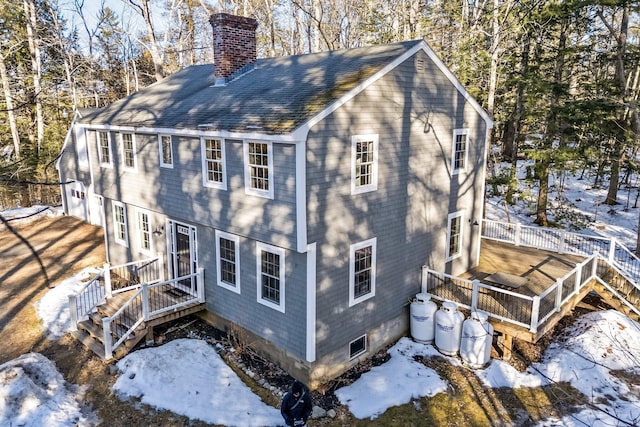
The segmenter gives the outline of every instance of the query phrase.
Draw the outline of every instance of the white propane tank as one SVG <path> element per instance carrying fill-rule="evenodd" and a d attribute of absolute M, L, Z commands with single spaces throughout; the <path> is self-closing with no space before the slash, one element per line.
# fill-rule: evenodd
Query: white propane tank
<path fill-rule="evenodd" d="M 491 353 L 493 334 L 493 327 L 488 321 L 488 316 L 485 312 L 473 311 L 468 319 L 464 321 L 460 349 L 460 355 L 462 359 L 470 368 L 477 369 L 482 368 L 489 363 Z"/>
<path fill-rule="evenodd" d="M 464 315 L 457 310 L 457 304 L 453 302 L 444 302 L 441 308 L 436 312 L 435 319 L 435 345 L 441 353 L 451 356 L 455 356 L 460 347 L 460 341 L 462 330 L 462 326 L 464 319 Z"/>
<path fill-rule="evenodd" d="M 435 332 L 435 319 L 434 317 L 437 310 L 437 306 L 431 299 L 431 295 L 424 293 L 418 293 L 413 301 L 410 305 L 410 329 L 412 338 L 417 342 L 424 343 L 433 343 Z"/>

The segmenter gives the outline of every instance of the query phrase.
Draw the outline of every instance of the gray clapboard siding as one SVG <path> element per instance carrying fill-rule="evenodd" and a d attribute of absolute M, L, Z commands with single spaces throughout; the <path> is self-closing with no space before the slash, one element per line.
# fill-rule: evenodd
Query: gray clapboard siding
<path fill-rule="evenodd" d="M 409 298 L 420 290 L 420 266 L 427 264 L 437 269 L 457 271 L 472 265 L 478 241 L 471 239 L 472 227 L 467 220 L 472 217 L 480 218 L 485 123 L 438 69 L 419 51 L 424 63 L 424 71 L 416 73 L 412 57 L 314 127 L 309 134 L 307 163 L 308 221 L 308 241 L 318 243 L 317 269 L 318 273 L 317 320 L 319 357 L 341 348 L 346 349 L 349 342 L 376 326 L 402 315 Z M 350 244 L 377 237 L 377 264 L 375 297 L 349 308 L 349 252 Z M 360 134 L 379 134 L 378 191 L 355 195 L 350 194 L 351 165 L 351 136 Z M 450 264 L 445 263 L 447 223 L 448 213 L 465 210 L 463 255 Z M 451 176 L 452 136 L 455 128 L 469 128 L 468 164 L 475 167 L 462 174 Z"/>
<path fill-rule="evenodd" d="M 100 169 L 96 182 L 96 193 L 124 203 L 162 213 L 172 218 L 213 227 L 286 248 L 296 248 L 295 146 L 288 144 L 273 144 L 273 174 L 271 183 L 274 187 L 274 200 L 245 194 L 243 141 L 225 140 L 227 190 L 205 187 L 202 178 L 201 147 L 199 138 L 179 136 L 173 138 L 174 167 L 170 169 L 160 167 L 157 134 L 135 134 L 137 163 L 137 172 L 125 170 L 122 165 L 118 132 L 111 132 L 113 168 L 99 168 L 95 131 L 90 131 L 91 153 L 93 164 Z"/>
<path fill-rule="evenodd" d="M 289 250 L 285 250 L 285 314 L 257 302 L 256 240 L 239 237 L 240 269 L 238 273 L 240 280 L 240 294 L 218 286 L 216 274 L 215 230 L 207 227 L 202 227 L 198 230 L 200 257 L 200 266 L 206 268 L 206 305 L 208 310 L 270 341 L 300 358 L 304 358 L 306 341 L 306 255 Z"/>

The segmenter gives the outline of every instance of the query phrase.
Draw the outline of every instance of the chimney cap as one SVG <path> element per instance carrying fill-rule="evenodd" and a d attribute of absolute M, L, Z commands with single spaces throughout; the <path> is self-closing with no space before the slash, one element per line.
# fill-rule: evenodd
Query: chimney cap
<path fill-rule="evenodd" d="M 229 24 L 238 25 L 244 27 L 248 30 L 255 31 L 258 26 L 258 22 L 256 19 L 248 17 L 233 15 L 226 13 L 215 13 L 210 16 L 209 22 L 212 26 L 229 25 Z"/>

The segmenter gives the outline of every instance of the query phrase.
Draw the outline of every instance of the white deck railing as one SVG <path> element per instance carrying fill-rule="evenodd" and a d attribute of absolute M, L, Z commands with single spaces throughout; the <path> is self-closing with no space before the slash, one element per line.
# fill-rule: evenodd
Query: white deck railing
<path fill-rule="evenodd" d="M 599 254 L 624 273 L 626 277 L 637 283 L 640 282 L 640 259 L 632 252 L 621 244 L 614 238 L 607 238 L 555 229 L 533 226 L 529 226 L 516 223 L 507 223 L 483 219 L 482 238 L 511 243 L 517 246 L 531 247 L 555 252 L 585 256 L 589 256 L 595 253 Z"/>
<path fill-rule="evenodd" d="M 485 311 L 491 318 L 527 328 L 533 333 L 555 313 L 560 311 L 562 306 L 571 298 L 580 292 L 584 286 L 597 277 L 598 255 L 595 254 L 578 264 L 569 272 L 540 294 L 535 296 L 529 296 L 483 283 L 479 280 L 468 280 L 436 271 L 423 266 L 422 271 L 422 292 L 430 294 L 433 298 L 441 300 L 452 301 L 467 309 Z"/>
<path fill-rule="evenodd" d="M 152 284 L 143 283 L 138 291 L 115 313 L 111 317 L 103 318 L 103 341 L 105 349 L 105 360 L 113 358 L 113 353 L 125 340 L 129 338 L 142 323 L 167 312 L 175 311 L 190 304 L 205 302 L 204 287 L 204 269 L 200 268 L 196 273 L 165 281 Z M 172 295 L 168 296 L 166 292 L 172 292 Z"/>
<path fill-rule="evenodd" d="M 77 294 L 69 296 L 69 304 L 72 330 L 77 330 L 78 322 L 86 320 L 91 313 L 108 298 L 114 294 L 141 287 L 141 280 L 147 283 L 157 283 L 161 278 L 160 256 L 142 260 L 119 265 L 112 266 L 108 263 L 104 263 L 103 270 L 88 282 Z"/>

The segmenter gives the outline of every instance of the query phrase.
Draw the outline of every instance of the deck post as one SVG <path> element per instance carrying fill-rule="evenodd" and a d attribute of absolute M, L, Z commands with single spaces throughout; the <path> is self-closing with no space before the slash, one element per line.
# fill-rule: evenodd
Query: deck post
<path fill-rule="evenodd" d="M 600 257 L 598 253 L 594 254 L 596 255 L 593 260 L 592 269 L 592 277 L 595 278 L 597 277 L 597 269 L 599 260 L 599 256 Z"/>
<path fill-rule="evenodd" d="M 472 292 L 471 309 L 473 310 L 477 310 L 478 304 L 478 298 L 480 281 L 476 279 L 472 281 Z"/>
<path fill-rule="evenodd" d="M 540 296 L 534 296 L 532 302 L 531 322 L 530 327 L 530 332 L 535 333 L 537 332 L 538 321 L 539 317 L 540 300 Z"/>
<path fill-rule="evenodd" d="M 145 321 L 145 322 L 149 320 L 150 316 L 150 312 L 149 297 L 148 282 L 147 284 L 146 282 L 142 284 L 142 303 L 143 317 Z"/>
<path fill-rule="evenodd" d="M 69 295 L 68 299 L 69 301 L 70 320 L 71 324 L 70 327 L 71 331 L 77 331 L 77 325 L 78 321 L 77 314 L 77 300 L 76 295 Z"/>
<path fill-rule="evenodd" d="M 610 264 L 614 264 L 613 263 L 615 257 L 615 253 L 616 239 L 611 237 L 609 251 L 607 259 Z"/>
<path fill-rule="evenodd" d="M 111 318 L 102 318 L 103 334 L 103 341 L 105 352 L 105 360 L 110 360 L 113 356 L 112 342 L 111 333 Z"/>
<path fill-rule="evenodd" d="M 427 274 L 428 274 L 426 265 L 423 265 L 421 269 L 421 292 L 423 293 L 427 293 Z"/>
<path fill-rule="evenodd" d="M 560 232 L 558 249 L 558 253 L 560 254 L 564 254 L 565 252 L 565 248 L 566 242 L 565 244 L 566 238 L 566 234 L 567 234 L 564 230 Z"/>
<path fill-rule="evenodd" d="M 575 284 L 574 292 L 577 293 L 579 292 L 582 282 L 582 268 L 584 267 L 584 263 L 580 263 L 578 264 L 579 268 L 578 267 L 576 271 Z"/>
<path fill-rule="evenodd" d="M 561 307 L 562 299 L 562 292 L 564 284 L 562 280 L 557 280 L 555 284 L 556 286 L 555 304 L 555 308 L 556 312 L 559 312 Z"/>
<path fill-rule="evenodd" d="M 204 303 L 205 301 L 204 277 L 204 268 L 198 268 L 197 271 L 197 275 L 196 279 L 197 285 L 197 290 L 198 300 L 200 303 Z"/>
<path fill-rule="evenodd" d="M 103 268 L 105 287 L 105 297 L 107 298 L 111 298 L 112 296 L 112 288 L 111 281 L 110 268 L 110 264 L 108 263 L 104 263 Z"/>
<path fill-rule="evenodd" d="M 521 237 L 521 224 L 519 223 L 516 224 L 514 239 L 514 244 L 515 246 L 519 246 L 520 245 Z"/>
<path fill-rule="evenodd" d="M 511 360 L 512 355 L 513 341 L 513 337 L 507 334 L 503 334 L 498 337 L 498 346 L 502 351 L 502 359 L 506 361 Z"/>

